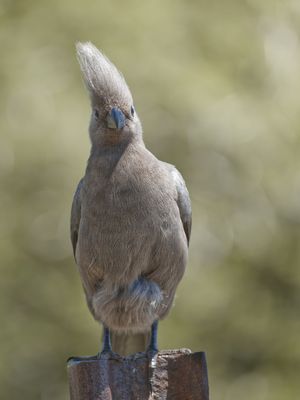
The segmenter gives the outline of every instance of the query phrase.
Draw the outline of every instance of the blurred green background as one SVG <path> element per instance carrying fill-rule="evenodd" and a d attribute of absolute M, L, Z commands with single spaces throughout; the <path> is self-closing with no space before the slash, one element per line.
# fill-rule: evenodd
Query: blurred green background
<path fill-rule="evenodd" d="M 88 312 L 73 258 L 69 238 L 69 215 L 73 192 L 84 170 L 89 150 L 88 134 L 89 104 L 75 56 L 74 42 L 91 40 L 111 58 L 124 74 L 133 92 L 136 108 L 143 123 L 145 141 L 149 149 L 161 159 L 175 164 L 185 177 L 193 203 L 193 226 L 189 266 L 178 292 L 175 307 L 160 329 L 160 348 L 188 347 L 207 352 L 212 400 L 286 400 L 298 398 L 300 391 L 300 270 L 300 41 L 300 2 L 296 0 L 277 1 L 267 0 L 185 0 L 148 1 L 0 0 L 0 85 L 0 188 L 1 319 L 0 340 L 0 399 L 57 400 L 68 399 L 65 361 L 71 355 L 96 354 L 100 345 L 100 329 Z"/>

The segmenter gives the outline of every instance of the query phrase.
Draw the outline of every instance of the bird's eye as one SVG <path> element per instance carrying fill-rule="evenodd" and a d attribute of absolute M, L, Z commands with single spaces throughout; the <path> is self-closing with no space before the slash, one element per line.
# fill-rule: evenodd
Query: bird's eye
<path fill-rule="evenodd" d="M 96 108 L 94 111 L 94 115 L 97 120 L 99 117 L 99 112 Z"/>
<path fill-rule="evenodd" d="M 135 110 L 133 106 L 131 106 L 131 116 L 133 117 L 135 113 Z"/>

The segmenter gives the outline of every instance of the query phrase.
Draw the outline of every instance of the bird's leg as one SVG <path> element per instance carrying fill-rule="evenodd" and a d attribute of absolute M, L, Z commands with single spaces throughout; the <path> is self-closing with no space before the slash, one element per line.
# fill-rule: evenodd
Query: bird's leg
<path fill-rule="evenodd" d="M 151 327 L 151 331 L 150 342 L 147 351 L 150 352 L 157 353 L 158 351 L 157 337 L 158 329 L 158 321 L 154 321 Z"/>
<path fill-rule="evenodd" d="M 101 354 L 110 353 L 112 352 L 112 349 L 110 337 L 110 333 L 109 328 L 103 325 L 103 345 L 102 349 Z"/>

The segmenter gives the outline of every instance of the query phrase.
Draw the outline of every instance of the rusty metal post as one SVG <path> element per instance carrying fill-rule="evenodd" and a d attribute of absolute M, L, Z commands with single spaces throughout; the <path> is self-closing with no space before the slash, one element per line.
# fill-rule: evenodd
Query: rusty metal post
<path fill-rule="evenodd" d="M 123 357 L 116 355 L 109 355 L 100 357 L 72 358 L 67 363 L 70 392 L 70 400 L 209 400 L 208 387 L 208 380 L 205 353 L 201 352 L 193 353 L 187 349 L 160 351 L 155 358 L 155 367 L 146 353 L 137 353 L 131 356 Z"/>

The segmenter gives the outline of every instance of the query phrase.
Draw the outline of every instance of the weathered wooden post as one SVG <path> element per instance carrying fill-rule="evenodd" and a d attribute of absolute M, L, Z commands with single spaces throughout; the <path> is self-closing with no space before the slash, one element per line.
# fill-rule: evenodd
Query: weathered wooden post
<path fill-rule="evenodd" d="M 146 353 L 139 353 L 126 357 L 122 357 L 115 354 L 102 356 L 100 357 L 72 358 L 67 361 L 70 392 L 70 400 L 209 400 L 206 359 L 204 352 L 193 353 L 187 349 L 176 350 L 160 351 L 153 360 L 155 365 L 150 366 L 150 360 Z"/>

